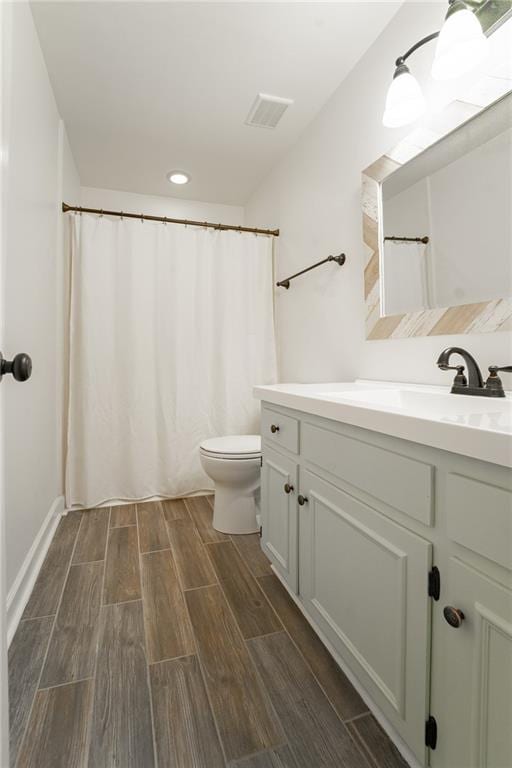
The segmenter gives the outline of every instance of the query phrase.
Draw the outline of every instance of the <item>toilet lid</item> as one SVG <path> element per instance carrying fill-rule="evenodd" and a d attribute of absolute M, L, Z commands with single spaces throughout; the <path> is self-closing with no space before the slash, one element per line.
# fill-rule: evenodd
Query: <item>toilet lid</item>
<path fill-rule="evenodd" d="M 201 443 L 200 448 L 205 452 L 222 456 L 234 458 L 240 457 L 247 458 L 261 455 L 261 439 L 260 435 L 239 435 L 235 436 L 228 436 L 212 438 L 206 440 Z"/>

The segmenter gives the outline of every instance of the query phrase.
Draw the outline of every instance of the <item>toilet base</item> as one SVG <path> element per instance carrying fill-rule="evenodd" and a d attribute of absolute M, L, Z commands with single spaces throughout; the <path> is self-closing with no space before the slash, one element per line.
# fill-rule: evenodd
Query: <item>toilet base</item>
<path fill-rule="evenodd" d="M 248 534 L 260 532 L 256 519 L 256 515 L 259 511 L 256 502 L 254 488 L 239 488 L 231 486 L 225 486 L 217 482 L 215 488 L 213 523 L 213 528 L 220 532 L 228 534 Z"/>

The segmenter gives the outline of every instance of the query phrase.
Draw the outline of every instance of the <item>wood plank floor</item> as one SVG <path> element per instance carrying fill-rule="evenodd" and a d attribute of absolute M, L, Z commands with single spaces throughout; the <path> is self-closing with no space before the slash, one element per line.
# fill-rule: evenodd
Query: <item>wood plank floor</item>
<path fill-rule="evenodd" d="M 8 654 L 11 731 L 11 768 L 245 768 L 408 768 L 273 574 L 256 534 L 230 537 L 213 530 L 211 498 L 201 498 L 137 504 L 72 513 L 62 519 Z"/>

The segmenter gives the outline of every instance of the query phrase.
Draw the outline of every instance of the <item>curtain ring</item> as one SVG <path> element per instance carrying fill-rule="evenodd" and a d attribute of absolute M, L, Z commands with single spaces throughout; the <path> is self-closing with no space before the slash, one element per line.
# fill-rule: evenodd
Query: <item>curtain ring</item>
<path fill-rule="evenodd" d="M 123 211 L 121 211 L 121 213 L 120 218 L 122 222 L 123 220 Z"/>
<path fill-rule="evenodd" d="M 165 227 L 167 224 L 167 217 L 164 217 L 164 221 L 163 222 Z"/>
<path fill-rule="evenodd" d="M 143 213 L 141 213 L 141 223 L 143 224 L 144 222 Z"/>
<path fill-rule="evenodd" d="M 100 209 L 100 212 L 99 217 L 102 218 L 103 216 L 103 209 Z"/>

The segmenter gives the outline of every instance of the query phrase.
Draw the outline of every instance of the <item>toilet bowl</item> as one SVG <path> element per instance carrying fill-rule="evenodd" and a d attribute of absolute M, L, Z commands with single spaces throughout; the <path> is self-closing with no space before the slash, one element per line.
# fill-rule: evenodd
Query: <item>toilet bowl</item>
<path fill-rule="evenodd" d="M 231 534 L 242 534 L 258 532 L 259 528 L 256 519 L 259 501 L 261 457 L 261 439 L 259 435 L 244 435 L 213 438 L 204 441 L 200 446 L 200 458 L 203 469 L 215 484 L 213 527 L 220 532 Z"/>

